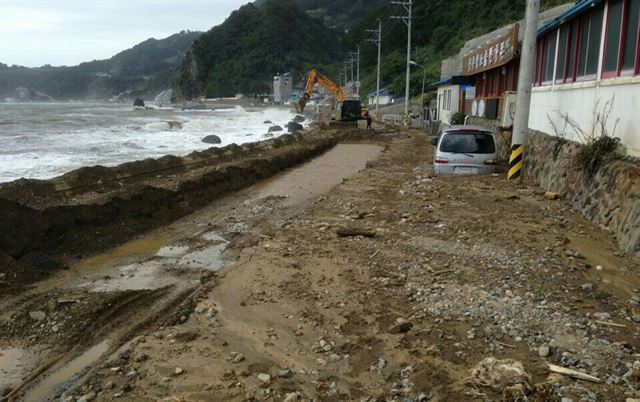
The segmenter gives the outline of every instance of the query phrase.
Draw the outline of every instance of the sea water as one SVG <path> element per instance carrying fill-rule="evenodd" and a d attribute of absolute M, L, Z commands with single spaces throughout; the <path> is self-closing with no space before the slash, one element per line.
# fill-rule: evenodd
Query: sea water
<path fill-rule="evenodd" d="M 292 108 L 281 107 L 249 108 L 234 106 L 212 110 L 185 110 L 167 107 L 141 110 L 134 110 L 130 105 L 114 104 L 64 103 L 0 103 L 0 183 L 22 178 L 48 179 L 80 167 L 97 165 L 110 166 L 141 159 L 173 155 L 179 156 L 214 146 L 201 141 L 207 135 L 218 135 L 222 141 L 218 146 L 263 140 L 271 125 L 280 125 L 285 131 L 273 132 L 274 136 L 286 133 L 286 126 L 295 114 Z"/>

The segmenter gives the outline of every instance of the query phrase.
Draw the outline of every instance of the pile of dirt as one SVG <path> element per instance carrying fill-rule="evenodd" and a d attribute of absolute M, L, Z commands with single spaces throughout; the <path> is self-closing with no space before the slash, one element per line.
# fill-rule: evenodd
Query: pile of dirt
<path fill-rule="evenodd" d="M 101 166 L 82 168 L 48 181 L 21 180 L 0 185 L 0 220 L 6 225 L 0 236 L 0 255 L 4 255 L 0 270 L 7 286 L 13 289 L 42 278 L 46 273 L 66 266 L 75 260 L 125 242 L 141 233 L 169 223 L 203 207 L 215 199 L 269 177 L 285 169 L 306 161 L 330 148 L 343 138 L 367 137 L 371 134 L 358 131 L 346 133 L 329 130 L 286 135 L 267 141 L 240 146 L 234 145 L 193 153 L 181 158 L 171 156 L 128 163 L 111 168 Z"/>

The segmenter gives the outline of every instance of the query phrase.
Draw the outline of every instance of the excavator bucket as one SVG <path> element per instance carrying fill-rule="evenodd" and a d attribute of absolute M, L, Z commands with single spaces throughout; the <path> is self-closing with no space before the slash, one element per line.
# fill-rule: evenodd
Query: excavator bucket
<path fill-rule="evenodd" d="M 304 110 L 309 98 L 307 94 L 305 94 L 298 101 L 294 103 L 297 113 L 302 113 Z"/>

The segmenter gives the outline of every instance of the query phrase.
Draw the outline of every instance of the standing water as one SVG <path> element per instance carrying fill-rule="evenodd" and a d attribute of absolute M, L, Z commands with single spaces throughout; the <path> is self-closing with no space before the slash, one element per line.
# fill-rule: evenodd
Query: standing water
<path fill-rule="evenodd" d="M 219 146 L 259 141 L 272 125 L 286 126 L 295 113 L 290 108 L 256 108 L 248 110 L 238 106 L 213 110 L 185 110 L 173 108 L 134 110 L 131 106 L 118 104 L 60 103 L 0 103 L 0 183 L 22 178 L 48 179 L 80 167 L 98 165 L 113 166 L 121 163 L 148 158 L 155 158 L 170 154 L 179 156 L 213 146 L 200 141 L 207 135 L 218 135 L 222 142 Z M 287 131 L 272 133 L 278 135 Z"/>

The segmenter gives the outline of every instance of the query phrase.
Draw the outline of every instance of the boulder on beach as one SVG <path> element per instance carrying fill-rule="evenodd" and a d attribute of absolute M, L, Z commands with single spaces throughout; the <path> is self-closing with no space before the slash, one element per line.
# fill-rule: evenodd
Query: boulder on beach
<path fill-rule="evenodd" d="M 270 133 L 274 132 L 278 132 L 283 131 L 283 129 L 282 127 L 278 125 L 273 125 L 275 126 L 271 126 L 268 131 Z"/>
<path fill-rule="evenodd" d="M 302 125 L 297 122 L 293 121 L 292 121 L 287 124 L 287 129 L 289 133 L 291 133 L 302 130 L 305 128 Z"/>
<path fill-rule="evenodd" d="M 201 141 L 205 143 L 212 144 L 221 144 L 222 141 L 221 140 L 217 135 L 210 135 L 205 137 L 201 140 Z"/>
<path fill-rule="evenodd" d="M 293 119 L 293 122 L 297 123 L 301 123 L 305 121 L 306 120 L 306 116 L 297 114 Z"/>
<path fill-rule="evenodd" d="M 134 101 L 133 106 L 136 107 L 145 107 L 145 105 L 144 100 L 140 98 L 136 98 Z"/>
<path fill-rule="evenodd" d="M 272 124 L 272 121 L 268 120 L 266 120 L 265 119 L 264 124 Z"/>
<path fill-rule="evenodd" d="M 261 136 L 264 138 L 273 138 L 274 136 L 274 134 L 272 133 L 267 133 Z"/>

